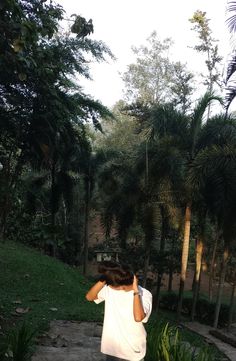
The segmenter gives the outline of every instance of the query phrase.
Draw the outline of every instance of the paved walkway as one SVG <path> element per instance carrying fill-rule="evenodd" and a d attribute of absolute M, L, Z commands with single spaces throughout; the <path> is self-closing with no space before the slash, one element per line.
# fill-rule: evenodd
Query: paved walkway
<path fill-rule="evenodd" d="M 213 330 L 213 328 L 209 326 L 201 324 L 197 322 L 184 322 L 186 323 L 182 323 L 182 325 L 188 328 L 188 329 L 201 335 L 205 338 L 207 342 L 212 343 L 222 352 L 227 356 L 229 360 L 234 361 L 236 361 L 236 348 L 230 345 L 223 342 L 210 334 L 209 333 L 210 330 Z"/>
<path fill-rule="evenodd" d="M 50 330 L 44 336 L 39 338 L 36 354 L 33 356 L 32 361 L 105 361 L 105 357 L 100 352 L 100 342 L 102 327 L 100 324 L 90 322 L 86 322 L 56 321 L 50 323 Z"/>
<path fill-rule="evenodd" d="M 31 361 L 100 361 L 105 361 L 105 356 L 100 353 L 100 342 L 102 329 L 102 325 L 98 323 L 88 322 L 60 321 L 56 320 L 51 322 L 49 331 L 43 335 L 38 340 L 38 344 L 36 352 Z M 211 327 L 195 322 L 184 322 L 183 326 L 203 336 L 207 342 L 212 343 L 221 351 L 226 355 L 229 360 L 236 361 L 236 348 L 233 347 L 223 342 L 209 334 Z"/>

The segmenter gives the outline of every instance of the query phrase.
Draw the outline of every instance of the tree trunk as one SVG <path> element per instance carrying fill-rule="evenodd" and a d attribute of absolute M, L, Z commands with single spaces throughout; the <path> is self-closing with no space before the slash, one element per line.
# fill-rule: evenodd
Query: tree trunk
<path fill-rule="evenodd" d="M 3 183 L 4 185 L 1 196 L 0 209 L 0 237 L 3 242 L 5 238 L 5 234 L 7 219 L 10 209 L 11 198 L 12 194 L 12 179 L 11 170 L 12 156 L 13 152 L 11 151 L 8 156 L 8 157 L 4 163 L 4 164 L 1 176 L 4 180 Z"/>
<path fill-rule="evenodd" d="M 195 273 L 195 280 L 193 292 L 193 301 L 191 313 L 191 320 L 193 321 L 194 319 L 197 301 L 200 287 L 200 277 L 202 264 L 203 244 L 203 237 L 201 234 L 198 239 L 196 243 L 196 261 L 195 268 L 196 266 Z"/>
<path fill-rule="evenodd" d="M 186 276 L 188 260 L 189 250 L 190 235 L 191 217 L 191 205 L 187 203 L 185 211 L 185 217 L 184 236 L 182 249 L 181 266 L 180 283 L 179 292 L 179 296 L 177 312 L 177 322 L 181 321 L 180 320 L 181 315 L 183 298 Z"/>
<path fill-rule="evenodd" d="M 160 242 L 160 255 L 162 255 L 165 249 L 165 244 L 168 226 L 167 218 L 165 212 L 164 207 L 162 206 L 160 206 L 160 208 L 162 219 L 161 239 Z M 157 284 L 156 295 L 156 311 L 158 311 L 160 299 L 160 295 L 161 285 L 163 274 L 163 269 L 160 269 L 158 272 Z"/>
<path fill-rule="evenodd" d="M 2 199 L 0 203 L 0 240 L 4 241 L 6 230 L 6 226 L 9 213 L 11 209 L 11 201 L 17 182 L 22 171 L 23 165 L 24 163 L 22 150 L 19 154 L 18 157 L 14 151 L 10 151 L 9 156 L 5 160 L 3 165 L 3 169 L 0 176 L 4 178 L 4 191 L 1 195 Z M 13 160 L 17 161 L 13 170 L 13 168 Z"/>
<path fill-rule="evenodd" d="M 229 255 L 228 247 L 224 249 L 222 264 L 221 267 L 219 282 L 217 294 L 217 298 L 216 302 L 214 320 L 213 327 L 216 328 L 217 328 L 218 324 L 219 316 L 221 305 L 221 301 L 223 290 L 226 272 L 227 267 L 227 263 Z"/>
<path fill-rule="evenodd" d="M 89 243 L 88 236 L 89 216 L 89 212 L 90 204 L 89 206 L 90 200 L 91 187 L 90 178 L 90 167 L 89 165 L 89 169 L 88 180 L 87 178 L 85 189 L 86 187 L 85 193 L 86 191 L 85 198 L 85 209 L 84 228 L 84 245 L 83 250 L 84 248 L 83 267 L 83 274 L 86 275 L 87 275 L 88 262 L 88 241 Z"/>
<path fill-rule="evenodd" d="M 147 274 L 149 265 L 150 257 L 150 253 L 151 241 L 149 238 L 147 230 L 145 230 L 145 254 L 144 267 L 143 282 L 142 284 L 145 289 L 147 282 Z M 149 182 L 149 163 L 148 146 L 148 142 L 146 139 L 145 148 L 145 188 L 146 192 L 148 190 Z"/>
<path fill-rule="evenodd" d="M 235 291 L 236 287 L 236 283 L 234 282 L 232 286 L 232 288 L 230 300 L 229 315 L 227 329 L 229 331 L 233 320 L 234 304 Z"/>
<path fill-rule="evenodd" d="M 173 270 L 171 267 L 169 270 L 168 286 L 168 292 L 172 292 L 172 288 L 173 276 Z"/>
<path fill-rule="evenodd" d="M 53 161 L 51 172 L 51 235 L 52 239 L 51 243 L 49 247 L 49 253 L 51 257 L 55 257 L 56 255 L 56 239 L 55 232 L 56 218 L 56 214 L 54 200 L 54 195 L 56 184 L 55 178 L 56 166 L 54 158 Z"/>
<path fill-rule="evenodd" d="M 169 269 L 168 282 L 168 292 L 172 292 L 173 275 L 174 269 L 173 260 L 174 244 L 174 242 L 176 241 L 172 240 L 172 248 L 171 246 L 172 253 L 170 253 Z"/>
<path fill-rule="evenodd" d="M 214 246 L 212 254 L 212 257 L 210 265 L 209 276 L 209 289 L 208 293 L 209 297 L 209 301 L 212 302 L 213 296 L 213 283 L 214 277 L 215 271 L 214 273 L 215 267 L 215 261 L 217 248 L 218 244 L 219 236 L 219 232 L 217 229 L 216 236 Z"/>
<path fill-rule="evenodd" d="M 150 260 L 150 246 L 151 246 L 150 242 L 146 242 L 145 258 L 144 263 L 144 267 L 143 280 L 142 285 L 145 289 L 147 282 L 147 276 Z"/>

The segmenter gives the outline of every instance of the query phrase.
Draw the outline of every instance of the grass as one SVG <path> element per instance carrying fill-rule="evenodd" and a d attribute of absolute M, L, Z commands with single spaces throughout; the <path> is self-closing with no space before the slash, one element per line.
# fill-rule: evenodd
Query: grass
<path fill-rule="evenodd" d="M 92 321 L 97 320 L 102 320 L 103 316 L 103 308 L 85 300 L 85 294 L 91 285 L 90 281 L 83 277 L 77 269 L 66 265 L 59 261 L 41 254 L 35 250 L 29 248 L 22 245 L 8 242 L 0 245 L 0 324 L 5 324 L 4 319 L 11 323 L 18 323 L 23 320 L 32 325 L 32 328 L 43 329 L 54 319 L 67 319 Z M 25 309 L 29 308 L 29 312 L 17 316 L 16 307 Z"/>

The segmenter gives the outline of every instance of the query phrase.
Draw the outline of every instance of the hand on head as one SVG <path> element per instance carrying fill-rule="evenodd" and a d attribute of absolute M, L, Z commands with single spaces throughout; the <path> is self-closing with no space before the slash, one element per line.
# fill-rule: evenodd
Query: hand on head
<path fill-rule="evenodd" d="M 101 275 L 102 273 L 102 279 L 105 280 L 108 285 L 115 286 L 132 286 L 133 282 L 133 273 L 128 265 L 120 264 L 116 262 L 110 261 L 105 261 L 100 264 L 98 270 Z"/>
<path fill-rule="evenodd" d="M 138 277 L 137 279 L 136 275 L 134 275 L 133 282 L 133 288 L 134 292 L 138 292 Z"/>

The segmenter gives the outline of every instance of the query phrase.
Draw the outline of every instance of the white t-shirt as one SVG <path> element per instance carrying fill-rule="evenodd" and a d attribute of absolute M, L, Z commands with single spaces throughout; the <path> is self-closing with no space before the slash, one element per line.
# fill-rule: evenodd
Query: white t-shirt
<path fill-rule="evenodd" d="M 133 314 L 133 291 L 116 290 L 106 285 L 98 292 L 98 297 L 94 302 L 99 303 L 105 300 L 105 307 L 103 328 L 101 344 L 101 352 L 105 354 L 132 361 L 138 361 L 143 359 L 146 353 L 146 332 L 143 323 L 147 322 L 152 310 L 152 294 L 147 290 L 139 286 L 139 290 L 141 294 L 141 298 L 146 318 L 141 322 L 135 322 Z"/>

